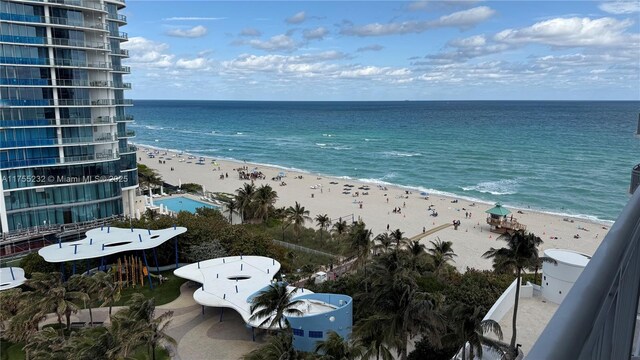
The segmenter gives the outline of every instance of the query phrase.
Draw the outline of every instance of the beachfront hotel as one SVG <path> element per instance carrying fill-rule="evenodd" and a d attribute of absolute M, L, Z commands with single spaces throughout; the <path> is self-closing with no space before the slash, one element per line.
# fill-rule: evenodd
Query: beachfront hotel
<path fill-rule="evenodd" d="M 60 229 L 63 224 L 88 223 L 121 215 L 132 216 L 135 193 L 138 186 L 135 148 L 127 142 L 134 134 L 126 125 L 134 119 L 125 112 L 132 101 L 124 98 L 124 91 L 132 86 L 122 80 L 131 70 L 121 64 L 129 52 L 119 47 L 128 37 L 118 28 L 126 24 L 126 17 L 118 13 L 125 7 L 124 0 L 1 0 L 0 5 L 0 174 L 2 178 L 0 185 L 0 220 L 3 239 L 14 233 Z"/>

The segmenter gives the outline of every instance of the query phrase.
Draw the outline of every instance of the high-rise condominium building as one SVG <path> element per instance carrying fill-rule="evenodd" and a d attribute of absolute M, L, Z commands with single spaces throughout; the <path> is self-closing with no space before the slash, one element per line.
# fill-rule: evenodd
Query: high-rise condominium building
<path fill-rule="evenodd" d="M 119 46 L 128 37 L 118 29 L 126 23 L 126 17 L 118 13 L 126 6 L 123 0 L 0 0 L 0 173 L 2 180 L 0 187 L 0 220 L 3 233 L 45 226 L 91 221 L 118 215 L 133 215 L 134 193 L 138 185 L 135 148 L 127 143 L 134 133 L 125 128 L 133 119 L 124 110 L 133 103 L 122 95 L 132 85 L 123 81 L 123 76 L 131 71 L 121 63 L 129 54 Z"/>

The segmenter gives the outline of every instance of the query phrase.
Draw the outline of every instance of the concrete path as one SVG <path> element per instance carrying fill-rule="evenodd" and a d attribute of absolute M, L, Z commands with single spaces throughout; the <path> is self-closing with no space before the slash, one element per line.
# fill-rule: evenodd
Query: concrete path
<path fill-rule="evenodd" d="M 225 309 L 220 323 L 221 308 L 206 308 L 203 315 L 202 307 L 193 300 L 193 293 L 199 286 L 191 282 L 186 282 L 181 287 L 181 295 L 170 303 L 156 307 L 156 315 L 160 315 L 167 311 L 174 311 L 173 317 L 166 332 L 178 342 L 177 349 L 172 348 L 172 358 L 179 360 L 196 360 L 201 359 L 232 360 L 241 359 L 243 355 L 259 347 L 264 343 L 265 333 L 256 329 L 256 342 L 252 341 L 251 329 L 246 327 L 240 315 L 231 309 Z M 92 309 L 94 321 L 109 324 L 108 308 Z M 89 322 L 89 310 L 83 310 L 71 316 L 71 322 Z M 57 322 L 57 315 L 48 313 L 46 320 L 42 322 L 40 326 Z M 115 313 L 123 307 L 114 307 L 111 312 Z"/>

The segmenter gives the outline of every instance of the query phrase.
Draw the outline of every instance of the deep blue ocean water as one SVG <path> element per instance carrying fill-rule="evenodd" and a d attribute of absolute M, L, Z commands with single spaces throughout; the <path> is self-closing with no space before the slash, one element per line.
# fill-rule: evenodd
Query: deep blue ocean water
<path fill-rule="evenodd" d="M 627 202 L 631 168 L 640 161 L 640 139 L 634 137 L 640 108 L 640 102 L 492 101 L 412 102 L 266 102 L 137 100 L 129 111 L 137 120 L 129 126 L 137 132 L 136 143 L 208 156 L 275 165 L 323 174 L 412 187 L 435 193 L 451 194 L 491 202 L 500 201 L 508 205 L 604 220 L 614 220 Z"/>

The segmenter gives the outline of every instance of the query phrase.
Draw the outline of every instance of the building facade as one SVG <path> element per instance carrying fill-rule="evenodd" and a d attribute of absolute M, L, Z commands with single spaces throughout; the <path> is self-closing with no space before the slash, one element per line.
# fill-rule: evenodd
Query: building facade
<path fill-rule="evenodd" d="M 2 178 L 0 185 L 0 220 L 3 234 L 43 226 L 84 222 L 122 215 L 133 216 L 134 197 L 138 182 L 135 148 L 127 142 L 135 134 L 126 127 L 133 119 L 125 110 L 133 101 L 124 98 L 124 91 L 132 87 L 122 79 L 131 70 L 121 62 L 129 55 L 119 44 L 127 40 L 127 34 L 120 32 L 120 26 L 126 25 L 126 17 L 118 13 L 126 6 L 123 0 L 0 0 L 0 174 Z"/>

